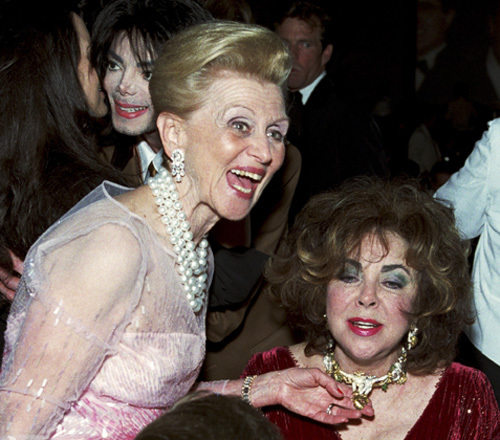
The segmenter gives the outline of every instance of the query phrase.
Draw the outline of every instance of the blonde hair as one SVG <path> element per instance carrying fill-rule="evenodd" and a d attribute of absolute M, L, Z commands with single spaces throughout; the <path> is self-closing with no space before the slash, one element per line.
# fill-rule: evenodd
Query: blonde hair
<path fill-rule="evenodd" d="M 259 80 L 277 85 L 285 96 L 286 82 L 291 69 L 292 58 L 287 46 L 275 33 L 262 26 L 222 20 L 216 20 L 195 25 L 176 35 L 164 45 L 162 53 L 156 61 L 150 85 L 150 91 L 154 108 L 157 114 L 167 111 L 184 118 L 201 106 L 206 91 L 221 71 L 236 72 Z"/>

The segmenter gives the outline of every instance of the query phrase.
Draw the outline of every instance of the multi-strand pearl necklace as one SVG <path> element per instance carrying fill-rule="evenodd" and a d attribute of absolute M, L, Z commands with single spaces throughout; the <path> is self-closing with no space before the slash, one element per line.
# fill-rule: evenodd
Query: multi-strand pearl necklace
<path fill-rule="evenodd" d="M 148 179 L 148 183 L 153 195 L 167 233 L 171 244 L 176 255 L 175 263 L 180 277 L 184 292 L 190 305 L 195 312 L 200 311 L 204 303 L 207 290 L 207 269 L 208 241 L 204 237 L 197 246 L 193 241 L 193 235 L 190 230 L 191 226 L 187 220 L 186 214 L 182 211 L 182 207 L 174 180 L 170 173 L 162 166 L 156 176 Z"/>

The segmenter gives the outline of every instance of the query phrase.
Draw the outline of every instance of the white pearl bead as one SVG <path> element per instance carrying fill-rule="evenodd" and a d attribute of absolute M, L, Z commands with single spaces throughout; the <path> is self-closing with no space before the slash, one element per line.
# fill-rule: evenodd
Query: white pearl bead
<path fill-rule="evenodd" d="M 208 242 L 204 237 L 197 246 L 193 241 L 193 235 L 190 231 L 191 227 L 186 215 L 182 210 L 182 204 L 174 180 L 168 171 L 163 166 L 154 178 L 149 178 L 147 182 L 155 199 L 156 204 L 170 242 L 176 255 L 175 259 L 177 272 L 179 273 L 182 288 L 190 305 L 195 312 L 201 311 L 207 290 L 206 282 L 207 278 L 207 270 Z M 175 177 L 175 181 L 180 182 L 180 177 L 186 174 L 182 171 Z"/>

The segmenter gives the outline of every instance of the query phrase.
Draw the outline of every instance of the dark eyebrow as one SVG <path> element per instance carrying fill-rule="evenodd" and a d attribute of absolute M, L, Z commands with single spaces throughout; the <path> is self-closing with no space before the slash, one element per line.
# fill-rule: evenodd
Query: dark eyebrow
<path fill-rule="evenodd" d="M 154 62 L 152 61 L 145 61 L 137 63 L 137 67 L 139 67 L 143 69 L 144 70 L 152 69 L 154 66 Z"/>
<path fill-rule="evenodd" d="M 112 50 L 110 49 L 108 52 L 108 57 L 116 60 L 121 63 L 123 63 L 123 59 L 116 53 Z"/>
<path fill-rule="evenodd" d="M 404 265 L 398 264 L 394 264 L 392 265 L 384 265 L 382 268 L 381 272 L 389 272 L 396 269 L 401 269 L 407 273 L 409 275 L 411 275 L 409 271 Z"/>
<path fill-rule="evenodd" d="M 154 61 L 139 61 L 136 66 L 144 70 L 150 69 L 155 66 L 154 65 Z M 120 63 L 123 64 L 123 59 L 116 53 L 112 50 L 110 49 L 108 53 L 109 57 L 114 59 Z"/>
<path fill-rule="evenodd" d="M 353 266 L 354 267 L 358 270 L 360 270 L 362 267 L 361 263 L 357 261 L 350 259 L 346 259 L 346 265 L 348 264 Z"/>
<path fill-rule="evenodd" d="M 396 269 L 400 269 L 404 271 L 409 275 L 411 276 L 410 272 L 406 266 L 399 264 L 393 264 L 391 265 L 384 265 L 381 270 L 381 272 L 386 273 L 384 272 L 389 272 Z M 362 266 L 360 262 L 350 259 L 346 259 L 346 264 L 352 265 L 354 267 L 358 270 L 361 270 Z"/>

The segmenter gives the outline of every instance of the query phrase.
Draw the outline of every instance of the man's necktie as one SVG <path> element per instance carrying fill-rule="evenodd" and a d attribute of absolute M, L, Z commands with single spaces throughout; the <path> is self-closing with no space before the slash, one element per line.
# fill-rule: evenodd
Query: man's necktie
<path fill-rule="evenodd" d="M 302 101 L 302 95 L 299 91 L 293 92 L 289 110 L 289 114 L 291 121 L 291 125 L 289 129 L 288 137 L 291 142 L 297 145 L 301 143 L 300 140 L 304 133 L 304 105 Z"/>
<path fill-rule="evenodd" d="M 157 171 L 153 163 L 154 162 L 150 162 L 149 166 L 148 167 L 148 176 L 150 177 L 154 177 L 157 173 Z"/>
<path fill-rule="evenodd" d="M 423 59 L 417 62 L 417 68 L 425 75 L 427 75 L 429 68 L 427 61 L 424 59 Z"/>

